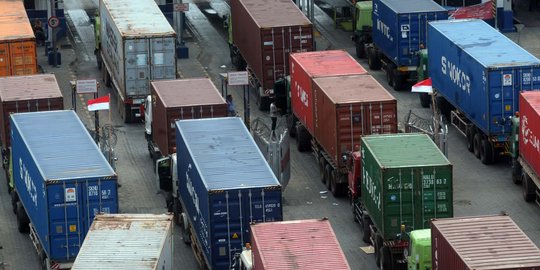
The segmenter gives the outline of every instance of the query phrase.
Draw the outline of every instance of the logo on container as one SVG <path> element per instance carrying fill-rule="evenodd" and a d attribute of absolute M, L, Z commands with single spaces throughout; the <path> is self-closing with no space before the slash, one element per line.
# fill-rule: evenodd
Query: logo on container
<path fill-rule="evenodd" d="M 375 183 L 365 168 L 365 166 L 362 167 L 363 174 L 362 183 L 365 187 L 367 191 L 374 203 L 376 207 L 380 210 L 381 208 L 381 196 L 380 191 L 375 184 Z"/>
<path fill-rule="evenodd" d="M 65 202 L 75 202 L 77 201 L 76 196 L 76 188 L 65 188 Z"/>
<path fill-rule="evenodd" d="M 453 63 L 448 60 L 445 56 L 441 56 L 441 70 L 443 74 L 448 75 L 451 81 L 464 91 L 466 91 L 470 96 L 470 92 L 471 84 L 470 78 L 466 73 Z"/>
<path fill-rule="evenodd" d="M 307 92 L 302 88 L 298 82 L 295 82 L 295 87 L 294 87 L 296 90 L 297 96 L 305 107 L 309 107 L 309 97 Z"/>
<path fill-rule="evenodd" d="M 535 136 L 530 128 L 528 128 L 528 119 L 526 115 L 522 116 L 521 124 L 522 122 L 521 129 L 521 137 L 524 144 L 525 145 L 529 144 L 538 152 L 540 152 L 540 140 Z"/>
<path fill-rule="evenodd" d="M 377 19 L 377 24 L 376 22 L 377 30 L 379 31 L 388 39 L 391 41 L 393 41 L 393 39 L 391 35 L 390 34 L 390 30 L 389 26 L 388 26 L 383 22 L 379 19 Z"/>
<path fill-rule="evenodd" d="M 19 158 L 19 163 L 20 179 L 22 180 L 25 185 L 30 198 L 36 207 L 37 207 L 37 190 L 35 184 L 32 179 L 26 167 L 21 158 Z"/>

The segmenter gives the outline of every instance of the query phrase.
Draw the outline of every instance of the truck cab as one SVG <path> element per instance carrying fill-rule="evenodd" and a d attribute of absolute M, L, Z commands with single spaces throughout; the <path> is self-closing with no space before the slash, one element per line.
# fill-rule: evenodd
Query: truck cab
<path fill-rule="evenodd" d="M 356 54 L 358 58 L 366 58 L 366 44 L 372 43 L 372 1 L 358 1 L 355 6 L 355 10 L 353 27 L 354 33 L 352 39 L 355 43 L 356 50 Z"/>
<path fill-rule="evenodd" d="M 422 49 L 418 51 L 419 63 L 418 67 L 417 68 L 417 82 L 419 82 L 425 80 L 429 78 L 428 61 L 428 50 L 426 49 Z M 427 93 L 419 93 L 420 100 L 422 107 L 427 108 L 430 106 L 431 100 L 430 95 Z"/>
<path fill-rule="evenodd" d="M 406 254 L 405 255 L 407 262 L 407 270 L 428 270 L 432 269 L 431 237 L 431 229 L 423 229 L 419 230 L 411 231 L 409 235 L 410 239 L 409 242 L 409 246 Z"/>

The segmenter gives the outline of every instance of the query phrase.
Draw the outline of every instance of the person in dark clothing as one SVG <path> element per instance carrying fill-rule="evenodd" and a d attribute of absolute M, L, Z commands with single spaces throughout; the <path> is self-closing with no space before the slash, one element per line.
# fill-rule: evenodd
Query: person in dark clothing
<path fill-rule="evenodd" d="M 38 46 L 43 46 L 45 42 L 45 35 L 42 22 L 38 19 L 37 18 L 34 22 L 33 29 L 34 34 L 36 38 L 36 42 Z"/>
<path fill-rule="evenodd" d="M 272 125 L 271 127 L 272 131 L 272 135 L 275 136 L 275 131 L 278 114 L 278 109 L 275 103 L 275 99 L 273 99 L 271 100 L 270 109 L 270 116 L 272 121 Z"/>

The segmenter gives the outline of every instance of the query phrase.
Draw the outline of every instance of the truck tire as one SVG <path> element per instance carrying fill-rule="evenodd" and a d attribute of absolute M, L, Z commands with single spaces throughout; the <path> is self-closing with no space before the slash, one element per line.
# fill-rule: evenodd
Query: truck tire
<path fill-rule="evenodd" d="M 172 211 L 174 220 L 176 225 L 180 226 L 184 226 L 182 224 L 181 217 L 182 219 L 182 208 L 180 203 L 178 199 L 177 198 L 173 198 L 172 207 L 173 208 Z"/>
<path fill-rule="evenodd" d="M 324 183 L 322 184 L 326 183 L 325 172 L 326 161 L 323 156 L 319 157 L 319 170 L 321 182 Z"/>
<path fill-rule="evenodd" d="M 331 185 L 331 181 L 333 170 L 330 164 L 326 164 L 325 167 L 325 183 L 328 190 L 330 190 Z"/>
<path fill-rule="evenodd" d="M 190 227 L 189 225 L 187 215 L 186 217 L 185 213 L 181 213 L 180 218 L 180 219 L 182 222 L 181 226 L 180 224 L 182 235 L 183 241 L 186 245 L 190 245 L 191 243 L 191 238 Z"/>
<path fill-rule="evenodd" d="M 429 94 L 427 93 L 420 93 L 419 95 L 421 106 L 424 108 L 429 108 L 431 103 L 431 99 Z"/>
<path fill-rule="evenodd" d="M 521 179 L 522 169 L 521 164 L 518 162 L 516 158 L 512 158 L 512 166 L 511 164 L 512 172 L 512 179 L 514 183 L 514 184 L 518 185 L 522 183 L 522 177 Z"/>
<path fill-rule="evenodd" d="M 363 235 L 362 240 L 366 243 L 371 244 L 371 231 L 369 227 L 370 223 L 371 222 L 369 217 L 367 215 L 363 215 L 362 217 L 361 224 L 361 228 L 363 232 Z"/>
<path fill-rule="evenodd" d="M 398 68 L 394 68 L 393 70 L 392 68 L 392 86 L 395 91 L 400 91 L 402 90 L 404 85 L 403 81 L 403 77 L 401 73 L 396 69 Z"/>
<path fill-rule="evenodd" d="M 380 249 L 379 254 L 380 252 L 380 263 L 379 261 L 380 269 L 383 270 L 389 270 L 387 269 L 393 270 L 392 256 L 391 255 L 389 247 L 383 246 Z"/>
<path fill-rule="evenodd" d="M 381 261 L 381 253 L 383 245 L 383 241 L 380 235 L 376 233 L 375 238 L 374 248 L 375 252 L 374 254 L 375 256 L 376 264 L 379 268 L 381 265 L 380 266 Z"/>
<path fill-rule="evenodd" d="M 19 202 L 19 197 L 17 192 L 13 191 L 10 195 L 11 198 L 12 210 L 15 215 L 17 214 L 17 202 Z"/>
<path fill-rule="evenodd" d="M 21 202 L 19 202 L 21 201 L 17 202 L 17 223 L 18 231 L 21 233 L 29 233 L 30 228 L 29 227 L 29 219 L 23 206 Z"/>
<path fill-rule="evenodd" d="M 493 149 L 492 145 L 489 141 L 486 136 L 483 136 L 482 141 L 481 139 L 480 155 L 480 159 L 483 164 L 487 165 L 492 164 L 494 159 L 493 156 Z"/>
<path fill-rule="evenodd" d="M 296 121 L 297 121 L 295 116 L 293 115 L 291 115 L 287 117 L 287 122 L 288 126 L 287 126 L 289 130 L 289 136 L 292 137 L 296 137 Z"/>
<path fill-rule="evenodd" d="M 131 105 L 129 104 L 124 104 L 124 123 L 129 124 L 127 123 L 132 123 L 132 114 Z"/>
<path fill-rule="evenodd" d="M 344 196 L 343 191 L 344 189 L 342 184 L 338 183 L 338 171 L 336 170 L 332 170 L 331 177 L 330 191 L 331 191 L 335 198 L 340 197 Z"/>
<path fill-rule="evenodd" d="M 480 150 L 482 142 L 482 136 L 478 131 L 474 136 L 474 155 L 478 158 L 480 158 Z"/>
<path fill-rule="evenodd" d="M 364 45 L 365 47 L 365 43 L 362 41 L 356 43 L 356 54 L 358 58 L 362 59 L 366 57 L 365 50 Z"/>
<path fill-rule="evenodd" d="M 389 86 L 393 86 L 393 73 L 394 65 L 392 64 L 388 64 L 385 68 L 385 72 L 387 81 Z"/>
<path fill-rule="evenodd" d="M 468 129 L 467 127 L 466 133 L 467 147 L 468 151 L 472 153 L 474 150 L 474 137 L 475 133 L 474 128 L 470 127 Z"/>
<path fill-rule="evenodd" d="M 368 65 L 371 70 L 378 70 L 381 68 L 381 64 L 380 57 L 378 56 L 376 51 L 375 48 L 369 46 L 367 54 L 368 60 Z"/>
<path fill-rule="evenodd" d="M 531 202 L 535 199 L 536 193 L 536 187 L 534 183 L 530 177 L 526 172 L 522 172 L 522 191 L 523 197 L 526 202 Z"/>

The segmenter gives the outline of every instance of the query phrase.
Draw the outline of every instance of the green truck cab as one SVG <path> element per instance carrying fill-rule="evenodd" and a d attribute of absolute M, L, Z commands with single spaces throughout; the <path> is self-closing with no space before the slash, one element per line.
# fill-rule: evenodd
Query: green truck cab
<path fill-rule="evenodd" d="M 419 66 L 417 68 L 417 82 L 419 82 L 429 78 L 428 61 L 428 50 L 426 49 L 422 49 L 418 51 L 419 62 Z M 420 100 L 422 107 L 427 108 L 430 106 L 431 100 L 430 95 L 427 93 L 419 93 Z"/>
<path fill-rule="evenodd" d="M 358 58 L 366 58 L 366 44 L 372 43 L 372 1 L 358 1 L 355 6 L 355 10 L 353 28 L 354 33 L 352 39 L 355 43 L 356 50 L 356 54 Z"/>
<path fill-rule="evenodd" d="M 100 71 L 102 67 L 101 46 L 100 25 L 101 25 L 100 20 L 99 13 L 97 10 L 94 17 L 92 20 L 94 25 L 95 43 L 94 56 L 95 54 L 98 69 L 100 69 Z"/>
<path fill-rule="evenodd" d="M 431 229 L 423 229 L 421 230 L 417 230 L 410 232 L 409 236 L 410 240 L 408 249 L 405 257 L 407 261 L 407 270 L 429 270 L 432 268 Z"/>

